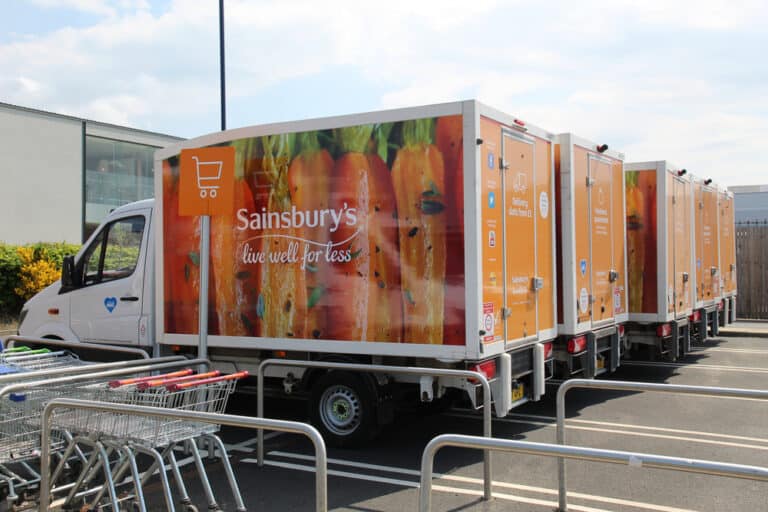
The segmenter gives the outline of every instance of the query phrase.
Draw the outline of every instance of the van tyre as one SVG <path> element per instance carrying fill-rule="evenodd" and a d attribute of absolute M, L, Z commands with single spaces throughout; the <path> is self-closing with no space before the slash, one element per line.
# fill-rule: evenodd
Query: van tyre
<path fill-rule="evenodd" d="M 328 444 L 342 448 L 357 447 L 372 439 L 378 431 L 377 412 L 377 397 L 374 385 L 366 376 L 347 372 L 332 371 L 322 375 L 312 386 L 310 401 L 310 421 L 320 432 Z"/>

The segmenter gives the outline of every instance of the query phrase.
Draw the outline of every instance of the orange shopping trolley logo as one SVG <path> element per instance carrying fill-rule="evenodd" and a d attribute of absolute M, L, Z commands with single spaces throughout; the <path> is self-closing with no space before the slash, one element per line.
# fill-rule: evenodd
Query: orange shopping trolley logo
<path fill-rule="evenodd" d="M 179 208 L 179 215 L 186 216 L 231 214 L 233 210 L 234 167 L 235 151 L 233 147 L 209 147 L 182 150 L 180 157 Z"/>

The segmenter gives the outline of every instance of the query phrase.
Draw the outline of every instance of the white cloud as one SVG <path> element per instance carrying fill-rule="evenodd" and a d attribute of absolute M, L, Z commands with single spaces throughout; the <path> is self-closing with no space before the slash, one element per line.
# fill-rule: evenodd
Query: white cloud
<path fill-rule="evenodd" d="M 699 0 L 695 1 L 665 0 L 648 0 L 641 2 L 636 2 L 632 0 L 624 0 L 615 4 L 627 8 L 630 14 L 638 17 L 642 22 L 668 26 L 678 26 L 714 30 L 729 30 L 754 25 L 756 21 L 765 16 L 767 9 L 765 2 L 758 0 L 740 0 L 736 3 L 732 0 Z"/>
<path fill-rule="evenodd" d="M 111 17 L 116 16 L 119 10 L 130 11 L 149 9 L 149 0 L 47 0 L 27 0 L 27 2 L 42 8 L 70 9 L 81 12 Z"/>

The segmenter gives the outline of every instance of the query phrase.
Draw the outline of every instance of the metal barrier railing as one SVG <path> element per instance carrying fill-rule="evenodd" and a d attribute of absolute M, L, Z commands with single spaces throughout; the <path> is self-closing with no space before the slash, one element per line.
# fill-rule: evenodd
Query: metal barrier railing
<path fill-rule="evenodd" d="M 647 391 L 732 398 L 750 398 L 764 400 L 768 400 L 768 391 L 745 389 L 651 383 L 602 380 L 575 379 L 566 381 L 559 387 L 556 397 L 557 423 L 557 443 L 565 446 L 565 395 L 570 389 L 577 388 L 602 389 L 625 391 Z M 565 459 L 561 457 L 558 461 L 558 478 L 559 512 L 567 512 L 567 499 Z"/>
<path fill-rule="evenodd" d="M 486 377 L 482 373 L 466 370 L 458 370 L 361 364 L 275 359 L 267 359 L 260 364 L 257 371 L 257 417 L 264 417 L 264 398 L 263 394 L 264 386 L 264 371 L 267 366 L 291 366 L 308 368 L 335 369 L 371 373 L 382 373 L 427 376 L 438 376 L 476 379 L 483 386 L 483 435 L 488 438 L 492 437 L 491 406 L 491 394 L 490 385 Z M 490 453 L 486 452 L 484 456 L 484 500 L 491 500 L 491 460 Z M 257 447 L 257 458 L 259 466 L 264 464 L 264 444 L 263 431 L 259 430 L 257 434 L 258 438 Z"/>
<path fill-rule="evenodd" d="M 83 349 L 137 356 L 138 359 L 149 359 L 150 357 L 148 353 L 142 349 L 131 347 L 93 343 L 85 343 L 77 341 L 56 340 L 13 335 L 7 337 L 3 345 L 8 348 L 14 347 L 17 342 L 22 343 L 31 343 L 66 349 Z"/>
<path fill-rule="evenodd" d="M 665 469 L 693 473 L 732 477 L 760 481 L 768 481 L 768 468 L 685 458 L 672 457 L 641 453 L 579 447 L 563 445 L 461 435 L 445 434 L 433 438 L 424 450 L 421 465 L 421 478 L 419 496 L 419 512 L 429 512 L 431 505 L 431 496 L 434 456 L 439 449 L 446 446 L 462 447 L 483 450 L 490 450 L 573 459 L 628 465 L 634 467 Z"/>
<path fill-rule="evenodd" d="M 6 383 L 14 383 L 26 380 L 26 381 L 53 378 L 61 376 L 67 376 L 125 368 L 131 368 L 139 366 L 144 366 L 148 364 L 159 364 L 169 362 L 173 362 L 190 361 L 185 356 L 168 356 L 149 360 L 141 359 L 108 363 L 84 364 L 59 368 L 55 368 L 14 373 L 4 375 L 0 375 L 0 386 Z"/>
<path fill-rule="evenodd" d="M 50 488 L 51 428 L 53 410 L 65 408 L 89 410 L 124 415 L 133 415 L 166 419 L 170 418 L 252 429 L 263 429 L 302 434 L 310 439 L 315 448 L 316 494 L 316 511 L 321 512 L 327 511 L 327 454 L 324 442 L 318 431 L 312 426 L 297 422 L 192 411 L 135 405 L 117 404 L 71 399 L 54 399 L 46 405 L 42 415 L 41 474 L 39 511 L 49 510 L 51 498 Z"/>

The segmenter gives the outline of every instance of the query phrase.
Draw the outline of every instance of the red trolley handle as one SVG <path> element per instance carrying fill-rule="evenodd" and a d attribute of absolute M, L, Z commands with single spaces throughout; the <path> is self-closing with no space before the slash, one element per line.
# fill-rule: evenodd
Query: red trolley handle
<path fill-rule="evenodd" d="M 203 379 L 220 376 L 222 371 L 216 370 L 204 373 L 189 375 L 173 378 L 166 379 L 162 378 L 142 382 L 137 385 L 137 390 L 144 390 L 152 387 L 156 387 L 164 385 L 169 385 L 192 380 Z"/>
<path fill-rule="evenodd" d="M 176 384 L 172 384 L 166 387 L 168 391 L 181 391 L 196 386 L 239 379 L 247 377 L 250 374 L 246 371 L 242 371 L 235 373 L 216 377 L 190 381 Z"/>
<path fill-rule="evenodd" d="M 193 369 L 186 369 L 182 370 L 160 375 L 147 376 L 118 380 L 109 381 L 109 387 L 114 388 L 123 386 L 136 384 L 147 381 L 165 378 L 174 378 L 189 375 L 193 373 Z"/>

